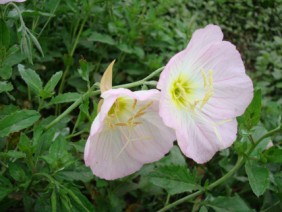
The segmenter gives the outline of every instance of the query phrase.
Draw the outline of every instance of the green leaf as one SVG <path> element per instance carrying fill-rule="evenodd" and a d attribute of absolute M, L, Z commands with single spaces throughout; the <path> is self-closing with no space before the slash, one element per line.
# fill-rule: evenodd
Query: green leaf
<path fill-rule="evenodd" d="M 216 197 L 216 198 L 210 201 L 206 201 L 205 205 L 211 207 L 217 212 L 245 212 L 252 211 L 247 205 L 239 196 L 231 197 L 227 197 L 219 196 L 221 197 Z"/>
<path fill-rule="evenodd" d="M 30 39 L 26 34 L 26 32 L 24 33 L 22 33 L 20 46 L 21 50 L 21 51 L 28 59 L 31 64 L 33 63 L 32 58 L 32 49 L 31 49 L 32 47 Z"/>
<path fill-rule="evenodd" d="M 129 54 L 133 54 L 132 53 L 134 50 L 128 45 L 124 43 L 120 44 L 116 47 L 118 48 L 122 51 Z"/>
<path fill-rule="evenodd" d="M 82 78 L 84 80 L 88 82 L 89 80 L 89 73 L 91 68 L 89 63 L 86 60 L 82 59 L 79 61 L 80 67 L 80 69 L 78 69 L 78 72 Z"/>
<path fill-rule="evenodd" d="M 10 150 L 6 152 L 0 152 L 0 158 L 15 158 L 13 159 L 25 158 L 26 156 L 26 154 L 25 153 L 13 150 Z"/>
<path fill-rule="evenodd" d="M 0 65 L 0 77 L 5 80 L 11 79 L 10 78 L 12 74 L 12 67 L 8 65 L 5 65 L 1 67 Z"/>
<path fill-rule="evenodd" d="M 8 92 L 12 90 L 13 90 L 13 86 L 10 82 L 4 81 L 0 81 L 0 93 L 4 92 Z"/>
<path fill-rule="evenodd" d="M 17 106 L 13 105 L 3 105 L 1 106 L 0 115 L 0 120 L 6 116 L 7 116 L 19 110 L 19 108 Z"/>
<path fill-rule="evenodd" d="M 64 170 L 66 168 L 75 162 L 72 155 L 67 151 L 68 144 L 64 139 L 62 136 L 60 136 L 54 140 L 49 149 L 49 154 L 40 157 L 45 160 L 50 166 L 52 170 L 56 170 L 62 168 L 63 166 Z"/>
<path fill-rule="evenodd" d="M 9 135 L 10 133 L 17 132 L 21 130 L 31 126 L 40 118 L 40 114 L 36 111 L 32 110 L 19 110 L 21 111 L 17 111 L 7 116 L 0 120 L 0 137 L 3 137 Z"/>
<path fill-rule="evenodd" d="M 76 142 L 70 142 L 70 145 L 74 147 L 75 150 L 81 153 L 85 152 L 84 151 L 85 146 L 86 142 L 86 141 L 87 140 L 83 139 Z"/>
<path fill-rule="evenodd" d="M 141 59 L 143 59 L 145 55 L 144 51 L 141 47 L 135 46 L 134 49 L 134 53 Z"/>
<path fill-rule="evenodd" d="M 199 211 L 200 212 L 208 212 L 207 208 L 204 206 L 202 206 Z"/>
<path fill-rule="evenodd" d="M 55 17 L 55 15 L 51 13 L 48 13 L 35 10 L 27 9 L 26 9 L 22 11 L 23 16 L 27 16 L 31 17 L 40 16 L 51 17 Z"/>
<path fill-rule="evenodd" d="M 174 147 L 170 150 L 169 155 L 168 155 L 158 162 L 157 161 L 156 165 L 163 166 L 169 166 L 171 165 L 182 166 L 186 167 L 186 162 L 184 157 L 178 146 L 172 146 Z"/>
<path fill-rule="evenodd" d="M 93 32 L 88 39 L 89 41 L 93 41 L 97 42 L 104 43 L 111 45 L 115 45 L 115 41 L 108 35 L 99 33 L 97 32 Z"/>
<path fill-rule="evenodd" d="M 9 172 L 12 178 L 17 181 L 22 182 L 25 180 L 25 175 L 26 177 L 24 169 L 18 164 L 16 163 L 10 163 L 9 166 Z"/>
<path fill-rule="evenodd" d="M 156 170 L 149 174 L 149 181 L 155 185 L 156 185 L 165 189 L 171 195 L 177 194 L 185 192 L 190 192 L 197 188 L 196 182 L 194 177 L 191 173 L 186 167 L 182 166 L 163 166 L 156 169 Z"/>
<path fill-rule="evenodd" d="M 267 168 L 261 165 L 255 161 L 247 161 L 245 165 L 245 169 L 248 176 L 249 182 L 252 189 L 256 196 L 258 196 L 262 195 L 269 186 L 270 182 L 270 176 L 269 172 Z"/>
<path fill-rule="evenodd" d="M 258 144 L 252 152 L 251 155 L 253 157 L 259 156 L 262 151 L 266 149 L 267 145 L 271 142 L 271 139 L 269 138 L 265 138 Z M 260 126 L 256 126 L 252 128 L 252 134 L 254 141 L 258 140 L 260 138 L 268 132 L 264 127 Z"/>
<path fill-rule="evenodd" d="M 91 168 L 86 167 L 84 164 L 80 164 L 80 166 L 73 168 L 72 167 L 67 170 L 63 170 L 57 173 L 55 176 L 68 181 L 81 181 L 86 183 L 93 179 L 93 174 L 90 169 Z"/>
<path fill-rule="evenodd" d="M 51 99 L 50 104 L 60 104 L 64 103 L 73 102 L 80 98 L 82 96 L 78 93 L 70 92 L 68 93 L 60 94 L 57 96 Z"/>
<path fill-rule="evenodd" d="M 280 163 L 281 165 L 282 161 L 282 149 L 278 149 L 278 148 L 274 146 L 264 152 L 263 154 L 265 158 L 266 158 L 269 163 Z"/>
<path fill-rule="evenodd" d="M 1 31 L 0 36 L 0 47 L 4 46 L 4 47 L 8 48 L 10 43 L 10 31 L 6 23 L 3 19 L 0 19 L 0 33 Z"/>
<path fill-rule="evenodd" d="M 56 191 L 54 188 L 51 195 L 51 200 L 52 212 L 56 212 L 57 210 L 57 202 Z"/>
<path fill-rule="evenodd" d="M 22 78 L 26 83 L 35 93 L 39 95 L 42 90 L 42 82 L 39 76 L 34 70 L 30 69 L 25 69 L 25 67 L 23 65 L 19 64 L 18 67 L 18 69 Z"/>
<path fill-rule="evenodd" d="M 0 202 L 3 199 L 13 191 L 13 188 L 11 182 L 6 178 L 1 175 L 0 176 Z"/>
<path fill-rule="evenodd" d="M 43 98 L 47 98 L 52 96 L 53 94 L 53 92 L 56 86 L 60 80 L 62 76 L 63 72 L 61 71 L 57 72 L 51 77 L 51 78 L 45 86 L 43 91 L 44 95 L 42 95 Z"/>
<path fill-rule="evenodd" d="M 40 44 L 37 39 L 32 33 L 33 32 L 30 32 L 26 27 L 26 31 L 29 37 L 30 40 L 31 38 L 31 40 L 36 47 L 39 52 L 40 52 L 43 57 L 44 55 L 44 54 Z"/>
<path fill-rule="evenodd" d="M 252 101 L 248 107 L 245 112 L 242 116 L 238 117 L 238 122 L 242 125 L 247 129 L 250 130 L 252 127 L 257 125 L 260 119 L 261 111 L 261 102 L 262 98 L 261 94 L 261 90 L 260 89 L 255 91 L 253 100 Z"/>
<path fill-rule="evenodd" d="M 31 149 L 32 143 L 31 144 L 30 139 L 23 133 L 21 133 L 20 138 L 20 142 L 19 140 L 18 146 L 19 150 L 26 153 L 31 153 L 32 147 Z"/>
<path fill-rule="evenodd" d="M 90 212 L 94 211 L 93 205 L 89 202 L 89 201 L 80 191 L 80 190 L 74 187 L 64 187 L 64 191 L 65 190 L 72 201 L 71 202 L 72 206 L 73 206 L 79 211 L 83 211 Z"/>
<path fill-rule="evenodd" d="M 19 47 L 16 45 L 12 45 L 14 46 L 10 47 L 7 53 L 8 56 L 5 59 L 3 63 L 3 66 L 9 66 L 11 67 L 20 63 L 26 58 L 24 55 L 19 52 Z"/>

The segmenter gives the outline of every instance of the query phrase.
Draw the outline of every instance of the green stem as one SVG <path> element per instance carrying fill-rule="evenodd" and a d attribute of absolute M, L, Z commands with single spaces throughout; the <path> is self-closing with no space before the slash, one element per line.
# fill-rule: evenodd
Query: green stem
<path fill-rule="evenodd" d="M 84 18 L 77 35 L 75 41 L 71 50 L 69 54 L 70 57 L 72 58 L 76 48 L 81 35 L 83 29 L 86 22 L 88 18 L 88 15 L 86 15 L 85 18 Z M 67 64 L 67 66 L 63 74 L 59 89 L 59 93 L 62 93 L 63 91 L 64 86 L 66 77 L 68 74 L 70 68 L 70 64 Z"/>
<path fill-rule="evenodd" d="M 20 19 L 21 25 L 22 28 L 26 28 L 26 26 L 22 17 L 21 12 L 17 5 L 15 3 L 11 2 L 9 3 L 8 4 L 6 8 L 7 9 L 9 5 L 13 6 L 16 10 L 18 14 Z"/>
<path fill-rule="evenodd" d="M 231 177 L 235 173 L 239 170 L 244 163 L 246 161 L 247 157 L 239 156 L 237 161 L 234 167 L 227 173 L 219 179 L 211 184 L 207 187 L 207 190 L 210 190 L 222 184 Z M 189 200 L 194 198 L 204 193 L 206 191 L 204 190 L 199 190 L 178 200 L 164 207 L 157 212 L 163 212 Z M 257 140 L 257 142 L 251 147 L 247 153 L 247 156 L 250 155 L 257 145 L 259 145 L 260 142 L 266 138 L 271 136 L 277 133 L 282 131 L 282 126 L 279 126 L 279 127 L 275 129 L 270 131 Z"/>
<path fill-rule="evenodd" d="M 60 115 L 58 117 L 45 127 L 46 130 L 50 128 L 60 121 L 61 119 L 67 115 L 77 107 L 81 104 L 82 100 L 91 97 L 89 96 L 94 96 L 99 94 L 101 93 L 100 90 L 94 91 L 92 90 L 96 87 L 94 86 L 91 87 L 91 88 L 71 105 Z M 148 80 L 152 78 L 161 72 L 164 68 L 165 67 L 161 67 L 153 72 L 149 75 L 143 79 L 136 82 L 125 84 L 123 85 L 115 86 L 112 88 L 129 88 L 139 86 L 141 85 Z"/>
<path fill-rule="evenodd" d="M 48 17 L 48 19 L 45 23 L 38 35 L 37 38 L 39 38 L 42 34 L 45 29 L 49 23 L 50 21 L 53 17 L 49 16 L 51 17 Z M 56 3 L 55 7 L 54 8 L 51 12 L 53 15 L 57 9 L 60 2 L 60 0 L 58 0 Z"/>
<path fill-rule="evenodd" d="M 282 125 L 281 125 L 275 129 L 270 131 L 264 135 L 259 139 L 258 140 L 255 145 L 253 149 L 263 140 L 266 138 L 271 136 L 279 132 L 282 132 Z"/>

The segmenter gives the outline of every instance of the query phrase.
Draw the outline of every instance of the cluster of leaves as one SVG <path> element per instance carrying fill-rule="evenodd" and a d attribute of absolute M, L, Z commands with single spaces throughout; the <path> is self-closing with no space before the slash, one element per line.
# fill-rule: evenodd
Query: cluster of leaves
<path fill-rule="evenodd" d="M 3 17 L 4 7 L 0 5 L 0 129 L 0 210 L 15 210 L 23 208 L 27 211 L 89 211 L 156 210 L 195 191 L 202 191 L 202 194 L 177 208 L 190 211 L 250 211 L 254 209 L 265 211 L 273 210 L 282 211 L 282 159 L 281 134 L 275 140 L 263 139 L 258 146 L 254 144 L 259 138 L 281 123 L 278 117 L 281 113 L 281 29 L 281 14 L 282 7 L 279 1 L 248 1 L 235 3 L 223 0 L 211 1 L 186 1 L 182 0 L 144 1 L 54 0 L 42 1 L 32 0 L 18 6 L 18 10 L 12 7 L 7 8 L 7 13 Z M 234 147 L 221 152 L 206 165 L 198 165 L 183 156 L 178 148 L 174 147 L 168 155 L 158 162 L 144 166 L 141 171 L 128 177 L 111 182 L 96 178 L 83 163 L 82 156 L 91 123 L 97 114 L 97 97 L 86 98 L 83 94 L 90 89 L 91 85 L 98 89 L 101 74 L 110 61 L 117 59 L 114 76 L 114 83 L 126 83 L 138 80 L 165 64 L 171 56 L 185 47 L 194 30 L 209 23 L 219 24 L 223 29 L 227 39 L 233 41 L 243 54 L 249 70 L 256 81 L 255 86 L 262 89 L 256 91 L 253 101 L 243 116 L 238 119 L 238 137 Z M 210 190 L 210 185 L 233 168 L 238 155 L 245 159 L 244 167 L 221 186 Z M 73 113 L 56 122 L 58 116 L 72 103 L 78 101 L 82 103 Z M 254 148 L 251 154 L 247 155 L 247 150 Z M 274 146 L 265 150 L 272 141 Z"/>

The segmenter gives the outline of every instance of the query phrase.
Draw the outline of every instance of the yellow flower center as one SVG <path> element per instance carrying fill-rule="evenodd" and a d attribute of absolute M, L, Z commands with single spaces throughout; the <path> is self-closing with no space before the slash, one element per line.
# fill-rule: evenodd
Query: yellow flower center
<path fill-rule="evenodd" d="M 172 83 L 170 89 L 170 94 L 173 102 L 177 108 L 182 109 L 189 109 L 193 111 L 196 107 L 200 109 L 204 108 L 203 107 L 213 95 L 213 83 L 212 72 L 211 70 L 207 73 L 203 71 L 202 72 L 202 81 L 200 82 L 193 81 L 188 78 L 188 77 L 183 75 L 179 75 Z"/>
<path fill-rule="evenodd" d="M 170 91 L 172 99 L 175 104 L 178 108 L 182 107 L 186 107 L 188 102 L 189 95 L 191 95 L 193 89 L 190 87 L 189 88 L 189 84 L 191 86 L 189 80 L 184 77 L 180 75 L 172 84 Z"/>
<path fill-rule="evenodd" d="M 107 120 L 107 122 L 110 128 L 119 127 L 134 127 L 139 124 L 141 124 L 141 122 L 137 120 L 143 116 L 148 108 L 154 103 L 150 102 L 137 108 L 137 100 L 123 97 L 119 97 L 112 106 L 108 113 Z"/>

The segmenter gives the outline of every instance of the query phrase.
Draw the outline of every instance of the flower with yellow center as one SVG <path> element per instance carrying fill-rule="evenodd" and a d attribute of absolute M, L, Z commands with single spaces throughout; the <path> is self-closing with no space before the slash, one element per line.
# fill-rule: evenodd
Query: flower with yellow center
<path fill-rule="evenodd" d="M 175 137 L 174 131 L 165 125 L 159 115 L 159 102 L 160 92 L 156 89 L 144 91 L 139 91 L 133 92 L 127 89 L 122 88 L 116 89 L 111 89 L 111 75 L 112 63 L 106 71 L 101 81 L 101 88 L 103 101 L 101 106 L 100 111 L 92 124 L 90 133 L 85 147 L 84 156 L 85 164 L 90 167 L 92 171 L 96 176 L 109 180 L 120 178 L 131 174 L 139 170 L 144 164 L 156 161 L 162 158 L 172 148 Z"/>
<path fill-rule="evenodd" d="M 243 114 L 253 97 L 253 86 L 251 80 L 245 73 L 245 69 L 240 54 L 230 42 L 223 41 L 223 34 L 220 28 L 214 25 L 209 25 L 203 29 L 197 30 L 193 35 L 186 49 L 173 56 L 161 74 L 157 87 L 161 90 L 160 107 L 160 114 L 165 124 L 175 130 L 178 143 L 183 153 L 194 160 L 199 163 L 204 163 L 211 159 L 216 152 L 222 149 L 229 147 L 236 139 L 237 127 L 236 117 Z"/>

